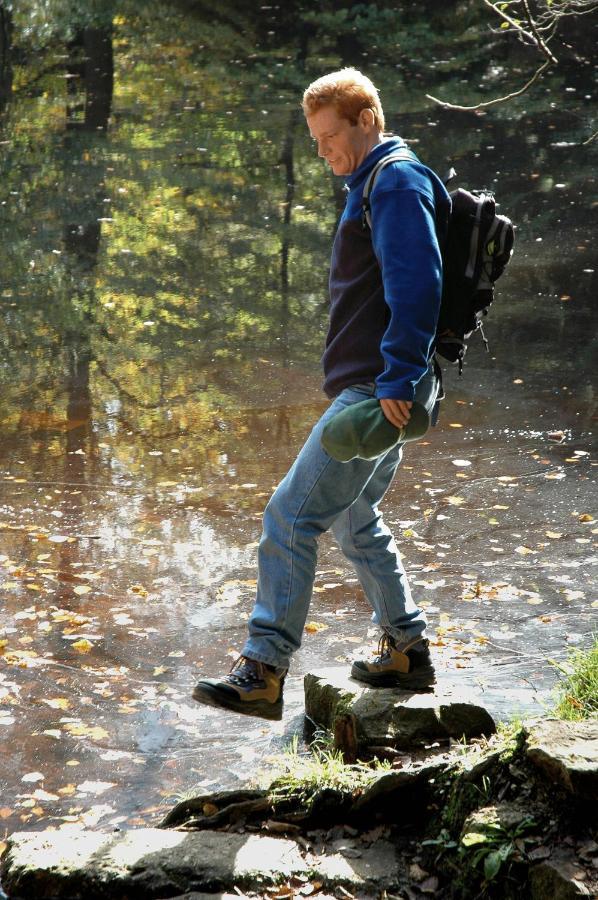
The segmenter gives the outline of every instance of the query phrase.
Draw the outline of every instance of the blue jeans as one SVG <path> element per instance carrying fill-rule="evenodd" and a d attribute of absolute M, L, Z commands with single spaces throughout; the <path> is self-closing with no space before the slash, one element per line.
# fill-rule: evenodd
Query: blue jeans
<path fill-rule="evenodd" d="M 342 391 L 316 424 L 289 472 L 276 489 L 264 512 L 263 531 L 258 552 L 258 578 L 256 602 L 248 624 L 249 635 L 241 654 L 273 666 L 288 668 L 291 654 L 299 648 L 310 604 L 315 575 L 318 537 L 331 528 L 343 552 L 354 568 L 366 596 L 373 609 L 373 621 L 398 641 L 410 640 L 424 634 L 427 622 L 424 612 L 414 603 L 394 538 L 383 521 L 378 505 L 389 487 L 402 456 L 403 445 L 399 444 L 375 460 L 356 459 L 343 463 L 332 459 L 321 446 L 320 439 L 324 424 L 341 409 L 375 395 L 375 385 L 354 385 Z M 438 383 L 431 366 L 416 387 L 416 399 L 431 410 L 436 398 Z"/>

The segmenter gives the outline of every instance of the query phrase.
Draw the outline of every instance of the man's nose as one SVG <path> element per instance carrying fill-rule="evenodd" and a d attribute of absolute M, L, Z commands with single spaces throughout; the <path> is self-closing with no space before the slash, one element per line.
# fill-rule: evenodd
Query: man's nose
<path fill-rule="evenodd" d="M 323 141 L 318 141 L 318 153 L 319 157 L 325 158 L 327 155 L 327 142 Z"/>

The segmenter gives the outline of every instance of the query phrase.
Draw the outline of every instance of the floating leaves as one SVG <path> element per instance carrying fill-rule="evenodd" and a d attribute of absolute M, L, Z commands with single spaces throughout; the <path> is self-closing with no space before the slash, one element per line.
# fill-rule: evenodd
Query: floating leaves
<path fill-rule="evenodd" d="M 100 741 L 109 737 L 108 732 L 100 726 L 89 726 L 78 720 L 66 722 L 63 729 L 70 734 L 77 737 L 87 737 L 94 741 Z M 74 763 L 79 764 L 77 761 L 71 761 Z"/>
<path fill-rule="evenodd" d="M 92 642 L 85 638 L 83 638 L 76 641 L 71 645 L 73 649 L 80 653 L 88 653 L 93 647 Z"/>

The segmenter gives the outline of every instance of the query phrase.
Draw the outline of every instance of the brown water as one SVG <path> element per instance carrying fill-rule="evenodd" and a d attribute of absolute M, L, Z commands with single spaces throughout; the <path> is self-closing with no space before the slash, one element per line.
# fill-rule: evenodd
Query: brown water
<path fill-rule="evenodd" d="M 323 32 L 306 37 L 271 11 L 242 25 L 142 3 L 115 6 L 112 31 L 96 21 L 79 42 L 69 45 L 57 24 L 49 37 L 16 15 L 2 107 L 2 213 L 4 260 L 2 288 L 0 498 L 2 825 L 5 830 L 155 823 L 181 793 L 244 782 L 302 727 L 302 675 L 311 668 L 348 661 L 376 639 L 366 603 L 351 571 L 330 538 L 323 540 L 310 620 L 316 624 L 293 662 L 283 722 L 273 725 L 201 708 L 189 696 L 197 675 L 225 671 L 239 651 L 252 602 L 261 511 L 324 405 L 318 363 L 326 326 L 326 270 L 341 191 L 314 156 L 295 105 L 306 80 L 344 59 Z M 595 146 L 579 146 L 591 129 L 585 70 L 562 75 L 532 98 L 484 117 L 461 117 L 428 109 L 416 80 L 398 94 L 389 53 L 376 70 L 393 128 L 401 131 L 425 160 L 442 170 L 452 160 L 468 186 L 495 186 L 504 209 L 519 223 L 516 253 L 489 321 L 490 355 L 476 342 L 469 351 L 464 377 L 448 370 L 441 423 L 427 439 L 411 447 L 385 503 L 417 595 L 429 613 L 441 681 L 472 683 L 500 716 L 543 709 L 556 676 L 549 659 L 564 660 L 571 646 L 586 646 L 597 619 L 591 576 L 596 563 L 595 356 Z M 429 78 L 443 75 L 441 90 L 467 90 L 430 55 Z"/>

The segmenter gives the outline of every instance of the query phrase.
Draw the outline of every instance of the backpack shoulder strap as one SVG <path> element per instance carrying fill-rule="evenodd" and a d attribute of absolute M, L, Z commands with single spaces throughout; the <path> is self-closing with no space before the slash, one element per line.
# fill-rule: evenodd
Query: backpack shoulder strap
<path fill-rule="evenodd" d="M 407 147 L 384 157 L 376 163 L 365 182 L 362 195 L 362 222 L 364 228 L 368 227 L 371 231 L 371 218 L 370 197 L 377 178 L 383 168 L 392 163 L 398 161 L 414 161 L 414 156 L 412 152 Z"/>

